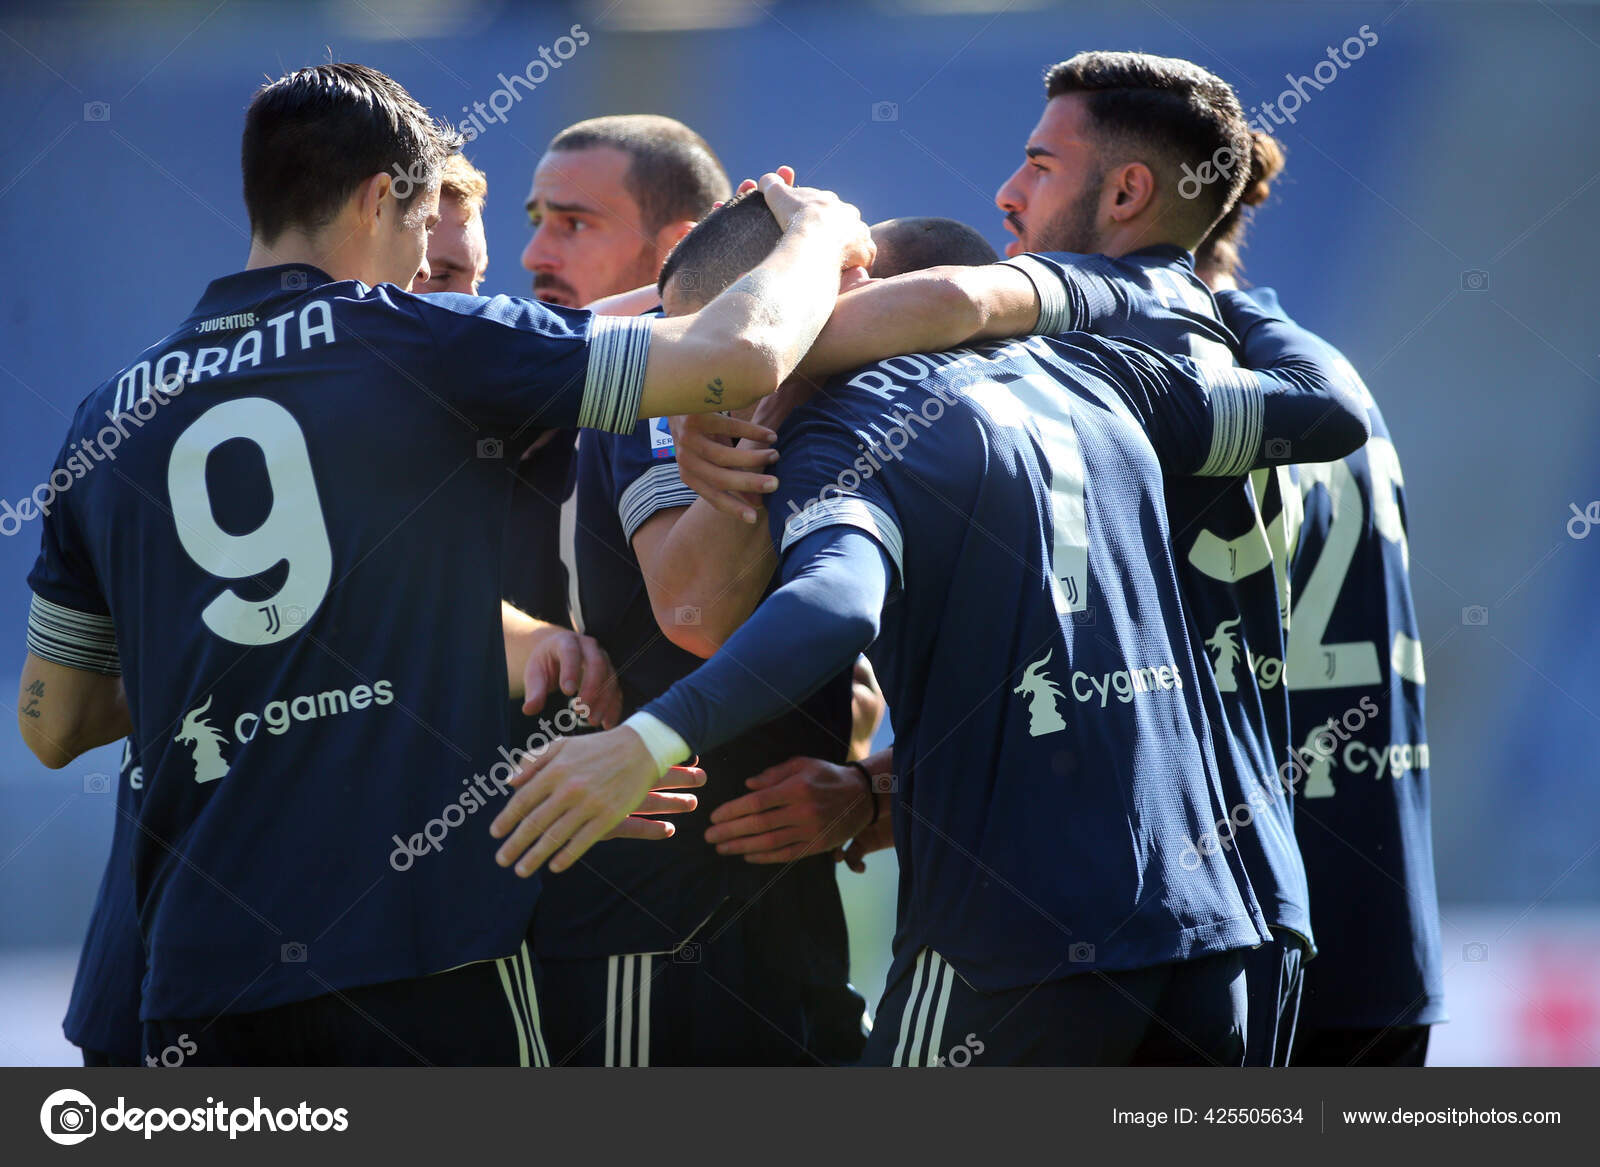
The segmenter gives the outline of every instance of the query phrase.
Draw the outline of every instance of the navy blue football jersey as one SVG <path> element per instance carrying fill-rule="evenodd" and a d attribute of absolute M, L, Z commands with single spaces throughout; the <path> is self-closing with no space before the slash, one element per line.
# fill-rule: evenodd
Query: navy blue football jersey
<path fill-rule="evenodd" d="M 695 813 L 674 816 L 675 836 L 667 841 L 613 840 L 595 847 L 574 869 L 547 878 L 533 937 L 540 957 L 573 958 L 672 950 L 695 933 L 727 897 L 760 898 L 763 911 L 776 911 L 786 919 L 793 950 L 780 958 L 786 972 L 822 983 L 844 982 L 848 948 L 831 856 L 805 858 L 780 872 L 748 863 L 741 856 L 720 856 L 702 838 L 714 808 L 748 792 L 743 780 L 792 757 L 804 755 L 841 763 L 848 747 L 851 704 L 850 677 L 845 672 L 789 713 L 705 754 L 699 761 L 708 776 Z M 631 435 L 583 433 L 579 442 L 576 496 L 572 503 L 569 575 L 577 581 L 573 626 L 593 637 L 607 650 L 621 684 L 626 712 L 631 713 L 701 665 L 701 659 L 671 643 L 658 626 L 631 539 L 655 513 L 691 505 L 697 497 L 681 480 L 666 417 L 641 421 Z"/>
<path fill-rule="evenodd" d="M 1284 643 L 1278 583 L 1268 531 L 1276 514 L 1263 517 L 1252 482 L 1244 477 L 1221 479 L 1168 475 L 1164 494 L 1187 627 L 1196 657 L 1204 707 L 1213 730 L 1227 813 L 1202 845 L 1238 847 L 1270 925 L 1292 930 L 1310 942 L 1312 933 L 1307 877 L 1293 828 L 1293 788 L 1280 781 L 1279 771 L 1290 755 L 1288 697 L 1282 682 Z M 1194 272 L 1191 254 L 1179 247 L 1162 245 L 1117 258 L 1062 253 L 1021 257 L 1015 264 L 1039 263 L 1083 292 L 1074 325 L 1100 335 L 1128 337 L 1207 367 L 1235 368 L 1238 341 L 1224 325 L 1210 291 Z"/>
<path fill-rule="evenodd" d="M 96 896 L 62 1028 L 67 1039 L 82 1049 L 110 1055 L 118 1065 L 138 1065 L 141 1054 L 140 989 L 146 966 L 134 899 L 132 866 L 134 838 L 144 784 L 144 773 L 131 739 L 125 740 L 115 790 L 116 805 L 111 848 Z"/>
<path fill-rule="evenodd" d="M 507 693 L 499 606 L 507 482 L 503 457 L 532 427 L 632 426 L 641 396 L 649 326 L 502 297 L 413 296 L 387 284 L 373 289 L 297 265 L 246 271 L 213 281 L 187 321 L 82 402 L 56 466 L 58 492 L 44 520 L 29 630 L 29 650 L 60 664 L 123 675 L 146 782 L 134 847 L 135 894 L 149 960 L 142 1001 L 144 1020 L 251 1011 L 352 986 L 415 977 L 518 950 L 539 888 L 494 864 L 487 807 L 504 796 Z"/>
<path fill-rule="evenodd" d="M 1298 489 L 1285 500 L 1293 596 L 1285 666 L 1294 741 L 1293 773 L 1299 786 L 1296 828 L 1309 876 L 1322 955 L 1307 966 L 1301 1028 L 1362 1027 L 1439 1023 L 1445 1020 L 1437 897 L 1432 850 L 1423 653 L 1410 585 L 1403 475 L 1386 423 L 1365 384 L 1341 353 L 1325 344 L 1325 352 L 1366 402 L 1372 436 L 1365 448 L 1341 460 L 1293 467 Z M 1258 288 L 1251 295 L 1273 311 L 1279 311 L 1275 292 Z"/>
<path fill-rule="evenodd" d="M 1162 461 L 1175 473 L 1242 474 L 1260 451 L 1259 381 L 1239 370 L 1208 374 L 1209 394 L 1192 367 L 1132 346 L 1078 334 L 940 354 L 894 357 L 832 383 L 790 418 L 781 435 L 783 473 L 770 510 L 783 549 L 828 526 L 858 527 L 879 543 L 899 575 L 869 653 L 895 717 L 898 790 L 894 826 L 902 876 L 893 977 L 924 947 L 933 948 L 978 990 L 999 990 L 1090 970 L 1144 967 L 1259 943 L 1268 935 L 1236 852 L 1195 846 L 1225 811 L 1178 589 L 1163 498 Z"/>

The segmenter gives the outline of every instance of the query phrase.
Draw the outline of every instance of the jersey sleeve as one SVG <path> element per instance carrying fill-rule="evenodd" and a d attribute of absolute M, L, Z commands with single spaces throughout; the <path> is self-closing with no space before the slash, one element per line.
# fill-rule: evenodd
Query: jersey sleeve
<path fill-rule="evenodd" d="M 876 636 L 891 577 L 891 566 L 882 544 L 853 525 L 821 526 L 797 540 L 780 566 L 782 583 L 709 660 L 641 710 L 673 730 L 694 753 L 708 751 L 791 710 L 852 664 Z"/>
<path fill-rule="evenodd" d="M 630 543 L 637 530 L 654 515 L 664 510 L 687 507 L 696 500 L 696 493 L 683 482 L 679 473 L 671 431 L 666 417 L 641 420 L 630 433 L 608 438 L 605 445 L 610 464 L 613 495 L 611 502 L 615 507 L 626 538 Z"/>
<path fill-rule="evenodd" d="M 867 456 L 860 439 L 832 411 L 836 404 L 826 390 L 794 413 L 782 427 L 779 437 L 778 490 L 767 500 L 768 518 L 773 542 L 782 559 L 792 547 L 815 531 L 837 526 L 855 528 L 875 540 L 893 566 L 896 580 L 903 582 L 904 562 L 902 529 L 895 507 L 871 458 Z"/>
<path fill-rule="evenodd" d="M 1100 256 L 1024 254 L 1001 262 L 1023 272 L 1034 285 L 1040 304 L 1040 312 L 1035 331 L 1041 335 L 1052 336 L 1072 331 L 1095 331 L 1107 322 L 1127 319 L 1131 313 L 1130 297 L 1141 291 L 1116 274 Z"/>
<path fill-rule="evenodd" d="M 531 300 L 500 296 L 485 298 L 453 294 L 415 296 L 401 292 L 401 302 L 411 306 L 431 333 L 436 389 L 449 394 L 455 405 L 475 421 L 501 431 L 579 426 L 619 433 L 631 432 L 637 423 L 652 326 L 648 318 L 597 316 L 585 310 L 567 310 Z"/>
<path fill-rule="evenodd" d="M 24 500 L 38 510 L 42 525 L 40 550 L 27 581 L 32 591 L 27 632 L 27 650 L 41 658 L 67 667 L 110 675 L 121 675 L 121 666 L 116 635 L 106 596 L 92 562 L 75 513 L 73 493 L 52 489 L 51 496 L 41 504 L 36 495 Z M 60 474 L 81 477 L 82 454 L 74 452 L 70 438 L 57 459 L 49 481 L 59 481 Z"/>

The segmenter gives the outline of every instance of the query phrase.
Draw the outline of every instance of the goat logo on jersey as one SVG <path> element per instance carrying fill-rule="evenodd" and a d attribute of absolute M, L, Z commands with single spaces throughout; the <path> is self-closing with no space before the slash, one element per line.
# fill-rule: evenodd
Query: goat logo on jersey
<path fill-rule="evenodd" d="M 1298 753 L 1311 759 L 1303 795 L 1307 798 L 1332 797 L 1336 792 L 1332 772 L 1334 761 L 1332 753 L 1319 750 L 1316 743 L 1319 734 L 1325 732 L 1325 727 L 1320 725 L 1313 728 Z"/>
<path fill-rule="evenodd" d="M 1065 696 L 1058 686 L 1043 670 L 1053 655 L 1053 647 L 1044 657 L 1027 666 L 1022 681 L 1012 692 L 1025 695 L 1029 703 L 1030 736 L 1037 737 L 1064 730 L 1068 727 L 1057 709 L 1057 700 Z"/>
<path fill-rule="evenodd" d="M 213 698 L 209 695 L 204 703 L 185 715 L 179 732 L 174 739 L 175 744 L 192 745 L 196 783 L 205 783 L 224 777 L 228 772 L 230 763 L 222 756 L 220 748 L 225 739 L 202 715 L 210 708 Z"/>
<path fill-rule="evenodd" d="M 1215 651 L 1216 655 L 1213 661 L 1213 667 L 1217 678 L 1219 691 L 1227 693 L 1238 692 L 1238 686 L 1233 672 L 1241 654 L 1239 643 L 1233 631 L 1241 622 L 1242 616 L 1219 623 L 1212 637 L 1205 642 L 1207 647 Z"/>

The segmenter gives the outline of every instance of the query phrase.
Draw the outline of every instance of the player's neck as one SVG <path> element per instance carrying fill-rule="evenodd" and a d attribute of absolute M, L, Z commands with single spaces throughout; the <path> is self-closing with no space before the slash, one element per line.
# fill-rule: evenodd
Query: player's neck
<path fill-rule="evenodd" d="M 1193 245 L 1188 239 L 1175 237 L 1169 226 L 1156 218 L 1141 216 L 1138 220 L 1116 224 L 1101 232 L 1101 253 L 1116 258 L 1138 251 L 1157 246 L 1171 246 L 1193 251 Z"/>
<path fill-rule="evenodd" d="M 302 264 L 319 269 L 335 280 L 361 278 L 348 259 L 340 254 L 338 249 L 328 249 L 318 238 L 294 231 L 285 231 L 269 244 L 253 236 L 245 270 L 290 264 Z"/>

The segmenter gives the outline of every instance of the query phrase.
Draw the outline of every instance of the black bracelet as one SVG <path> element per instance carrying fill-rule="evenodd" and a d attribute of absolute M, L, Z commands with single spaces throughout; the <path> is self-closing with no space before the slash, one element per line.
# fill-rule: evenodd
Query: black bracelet
<path fill-rule="evenodd" d="M 880 808 L 877 800 L 876 781 L 874 777 L 860 761 L 848 761 L 846 765 L 857 770 L 864 780 L 872 809 L 872 816 L 869 822 L 869 827 L 875 824 L 880 816 Z"/>

